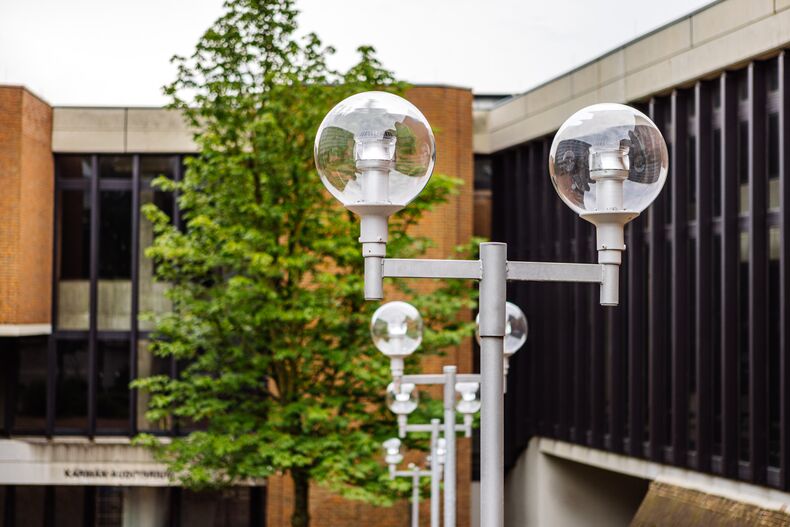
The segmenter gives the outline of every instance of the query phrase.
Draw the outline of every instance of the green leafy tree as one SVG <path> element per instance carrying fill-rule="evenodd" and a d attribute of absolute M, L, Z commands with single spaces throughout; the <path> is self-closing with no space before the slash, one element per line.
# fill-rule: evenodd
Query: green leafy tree
<path fill-rule="evenodd" d="M 147 435 L 138 440 L 153 447 L 183 484 L 193 487 L 219 486 L 286 473 L 294 480 L 293 526 L 309 526 L 309 485 L 312 480 L 348 497 L 386 504 L 400 485 L 389 481 L 380 462 L 380 442 L 394 432 L 394 418 L 383 405 L 383 393 L 389 378 L 388 362 L 372 347 L 368 327 L 375 304 L 363 301 L 362 264 L 356 217 L 337 207 L 321 185 L 313 165 L 312 152 L 315 131 L 326 112 L 343 97 L 369 88 L 399 92 L 405 88 L 375 59 L 372 48 L 359 48 L 360 61 L 346 73 L 332 70 L 325 61 L 332 52 L 313 34 L 297 39 L 294 0 L 228 0 L 224 15 L 203 35 L 191 57 L 174 57 L 179 74 L 165 90 L 196 132 L 198 155 L 187 160 L 183 181 L 157 180 L 162 188 L 177 192 L 186 228 L 177 230 L 163 212 L 148 204 L 144 212 L 154 225 L 156 239 L 146 254 L 155 261 L 157 278 L 169 284 L 172 312 L 157 316 L 152 351 L 159 356 L 175 357 L 181 366 L 178 377 L 154 376 L 134 383 L 152 394 L 147 416 L 154 420 L 176 419 L 194 431 L 167 444 Z M 472 304 L 470 284 L 452 283 L 417 295 L 405 281 L 396 283 L 392 296 L 411 297 L 428 323 L 421 355 L 459 344 L 471 328 L 458 313 Z M 431 245 L 429 240 L 408 233 L 426 212 L 455 193 L 459 181 L 436 175 L 418 201 L 390 220 L 389 254 L 405 257 L 419 256 Z"/>

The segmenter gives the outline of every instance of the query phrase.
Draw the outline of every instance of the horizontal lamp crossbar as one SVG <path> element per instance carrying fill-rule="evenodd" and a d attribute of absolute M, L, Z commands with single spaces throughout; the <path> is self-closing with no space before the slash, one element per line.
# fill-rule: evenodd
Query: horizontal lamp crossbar
<path fill-rule="evenodd" d="M 402 470 L 398 471 L 395 471 L 394 474 L 395 477 L 412 477 L 416 476 L 421 477 L 429 477 L 432 475 L 430 471 L 422 471 L 424 470 L 416 471 L 407 471 Z"/>
<path fill-rule="evenodd" d="M 543 262 L 516 262 L 508 261 L 507 266 L 507 279 L 514 281 L 564 282 L 585 283 L 604 283 L 604 267 L 600 264 L 557 263 Z"/>
<path fill-rule="evenodd" d="M 442 374 L 418 374 L 414 375 L 405 375 L 401 377 L 401 382 L 406 383 L 420 385 L 443 385 L 445 381 L 445 376 Z M 456 374 L 456 382 L 475 382 L 479 383 L 481 379 L 480 374 Z"/>
<path fill-rule="evenodd" d="M 457 279 L 481 279 L 482 275 L 481 264 L 479 260 L 443 260 L 421 259 L 384 259 L 382 277 L 405 278 L 428 278 Z"/>

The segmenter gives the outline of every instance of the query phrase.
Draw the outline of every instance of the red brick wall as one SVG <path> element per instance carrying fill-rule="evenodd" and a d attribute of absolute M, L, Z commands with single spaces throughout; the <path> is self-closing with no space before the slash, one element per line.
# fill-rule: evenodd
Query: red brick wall
<path fill-rule="evenodd" d="M 54 181 L 51 147 L 52 111 L 48 105 L 21 87 L 1 86 L 0 91 L 0 202 L 0 324 L 14 324 L 51 323 L 51 269 Z"/>
<path fill-rule="evenodd" d="M 432 238 L 436 245 L 429 253 L 429 257 L 444 258 L 450 255 L 456 246 L 469 241 L 473 230 L 473 169 L 472 128 L 472 94 L 470 90 L 444 87 L 413 87 L 406 95 L 424 114 L 433 127 L 437 144 L 437 159 L 434 172 L 458 177 L 464 182 L 459 193 L 444 205 L 431 212 L 417 228 L 415 232 Z M 407 502 L 401 502 L 390 508 L 378 508 L 354 501 L 345 500 L 319 487 L 312 486 L 310 510 L 313 526 L 320 527 L 349 527 L 354 526 L 401 527 L 409 524 L 409 507 Z M 457 527 L 469 527 L 470 521 L 471 445 L 470 440 L 458 437 L 457 492 L 458 498 Z M 267 499 L 267 524 L 271 527 L 289 527 L 292 508 L 292 488 L 288 478 L 270 478 Z M 423 361 L 422 372 L 441 372 L 443 364 L 456 364 L 462 373 L 472 372 L 472 343 L 468 341 L 461 346 L 448 350 L 445 357 L 432 357 Z M 422 500 L 420 525 L 430 524 L 430 504 L 428 500 Z M 431 282 L 421 281 L 420 288 L 432 288 Z M 441 391 L 436 389 L 433 397 L 441 397 Z"/>

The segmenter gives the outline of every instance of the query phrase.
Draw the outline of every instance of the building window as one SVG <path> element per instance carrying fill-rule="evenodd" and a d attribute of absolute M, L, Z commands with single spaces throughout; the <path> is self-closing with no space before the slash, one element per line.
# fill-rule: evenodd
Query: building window
<path fill-rule="evenodd" d="M 59 267 L 59 277 L 57 297 L 57 326 L 62 329 L 89 329 L 89 311 L 90 243 L 91 238 L 90 217 L 90 192 L 83 190 L 64 190 L 58 194 L 59 225 L 58 230 L 59 240 L 57 240 Z"/>
<path fill-rule="evenodd" d="M 54 522 L 54 527 L 83 527 L 85 518 L 85 507 L 86 495 L 84 487 L 70 486 L 54 487 L 54 506 L 53 510 Z"/>
<path fill-rule="evenodd" d="M 147 423 L 144 418 L 148 400 L 128 389 L 134 365 L 140 375 L 171 374 L 173 360 L 152 357 L 147 352 L 147 332 L 153 330 L 153 324 L 141 313 L 170 311 L 170 303 L 165 297 L 167 285 L 154 281 L 155 268 L 144 252 L 153 242 L 153 227 L 136 207 L 154 203 L 179 226 L 179 213 L 173 193 L 159 191 L 151 182 L 160 176 L 179 181 L 182 170 L 182 156 L 176 155 L 58 155 L 55 160 L 57 202 L 56 268 L 58 272 L 55 294 L 56 385 L 54 426 L 57 433 L 135 434 L 139 430 L 163 432 L 171 423 Z"/>
<path fill-rule="evenodd" d="M 101 431 L 107 431 L 128 433 L 129 429 L 130 379 L 130 345 L 128 340 L 100 340 L 98 344 L 98 359 L 97 406 L 97 429 Z"/>
<path fill-rule="evenodd" d="M 16 339 L 14 361 L 17 373 L 12 382 L 15 403 L 14 408 L 14 421 L 13 430 L 18 433 L 44 431 L 46 426 L 47 370 L 47 359 L 48 339 L 44 337 Z"/>
<path fill-rule="evenodd" d="M 56 365 L 56 406 L 55 423 L 56 431 L 65 432 L 86 432 L 88 428 L 88 372 L 89 366 L 88 355 L 88 342 L 84 340 L 62 340 L 57 342 Z"/>
<path fill-rule="evenodd" d="M 250 525 L 250 488 L 238 487 L 221 491 L 194 492 L 187 490 L 182 491 L 182 514 L 180 526 L 185 527 L 246 527 Z"/>

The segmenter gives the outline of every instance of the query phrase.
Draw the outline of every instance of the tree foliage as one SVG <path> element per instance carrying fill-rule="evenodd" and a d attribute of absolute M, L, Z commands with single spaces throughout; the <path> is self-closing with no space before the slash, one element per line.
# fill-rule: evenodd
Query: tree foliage
<path fill-rule="evenodd" d="M 187 169 L 181 181 L 157 180 L 163 189 L 177 192 L 185 228 L 177 229 L 163 212 L 148 204 L 144 212 L 155 226 L 155 243 L 145 254 L 155 261 L 157 279 L 168 283 L 172 312 L 157 316 L 152 348 L 156 355 L 176 358 L 181 366 L 178 378 L 155 376 L 135 382 L 137 387 L 152 392 L 148 418 L 159 420 L 175 419 L 195 431 L 164 444 L 147 435 L 139 439 L 153 448 L 184 484 L 195 487 L 224 485 L 288 472 L 296 482 L 296 507 L 307 509 L 307 483 L 315 481 L 349 497 L 387 504 L 398 484 L 389 481 L 380 462 L 380 442 L 395 431 L 393 416 L 383 406 L 383 393 L 389 378 L 388 362 L 373 348 L 367 327 L 376 304 L 363 301 L 362 264 L 357 218 L 335 205 L 315 174 L 312 152 L 315 131 L 329 108 L 350 94 L 371 89 L 401 92 L 406 88 L 378 63 L 371 48 L 359 48 L 359 63 L 346 72 L 335 71 L 325 62 L 333 50 L 323 45 L 315 34 L 296 38 L 296 12 L 292 0 L 228 0 L 223 14 L 201 38 L 192 56 L 173 58 L 179 70 L 175 81 L 164 89 L 196 132 L 197 155 L 186 160 Z M 460 342 L 471 329 L 458 313 L 472 304 L 469 284 L 453 283 L 417 296 L 405 281 L 394 286 L 393 297 L 411 296 L 428 324 L 420 356 Z M 457 191 L 458 180 L 436 175 L 418 200 L 390 220 L 389 255 L 407 257 L 420 256 L 430 245 L 430 240 L 408 233 L 424 214 Z M 307 511 L 296 510 L 292 525 L 308 525 Z"/>

